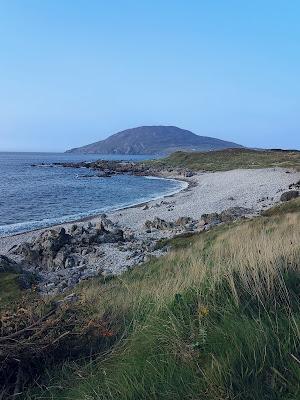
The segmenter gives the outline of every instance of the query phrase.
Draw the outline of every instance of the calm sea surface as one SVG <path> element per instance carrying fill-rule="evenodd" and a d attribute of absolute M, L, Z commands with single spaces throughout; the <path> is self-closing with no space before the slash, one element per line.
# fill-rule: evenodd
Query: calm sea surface
<path fill-rule="evenodd" d="M 87 178 L 83 175 L 93 175 L 93 172 L 87 169 L 78 169 L 44 166 L 32 168 L 31 164 L 50 164 L 56 162 L 89 161 L 99 159 L 141 160 L 146 158 L 139 156 L 109 156 L 42 153 L 0 153 L 0 236 L 10 235 L 73 220 L 124 207 L 152 199 L 178 191 L 182 185 L 177 181 L 122 175 L 109 178 L 101 178 L 95 177 Z"/>

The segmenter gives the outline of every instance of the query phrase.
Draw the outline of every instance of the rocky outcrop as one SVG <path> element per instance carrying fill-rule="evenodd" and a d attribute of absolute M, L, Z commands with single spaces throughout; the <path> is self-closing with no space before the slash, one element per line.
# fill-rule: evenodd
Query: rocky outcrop
<path fill-rule="evenodd" d="M 252 210 L 240 207 L 233 207 L 218 213 L 204 214 L 199 221 L 187 216 L 183 216 L 174 221 L 168 221 L 158 217 L 145 222 L 145 230 L 141 232 L 135 232 L 128 227 L 122 229 L 116 224 L 107 218 L 105 214 L 100 217 L 98 223 L 81 223 L 70 225 L 68 229 L 63 228 L 46 230 L 30 242 L 22 244 L 12 250 L 13 255 L 19 259 L 20 264 L 6 258 L 0 258 L 0 263 L 3 267 L 12 266 L 18 268 L 25 266 L 19 283 L 25 288 L 30 286 L 34 278 L 38 276 L 38 287 L 42 293 L 53 294 L 64 291 L 74 286 L 81 281 L 98 275 L 109 276 L 119 274 L 134 266 L 147 261 L 152 257 L 160 256 L 168 248 L 162 249 L 156 244 L 160 239 L 169 238 L 183 234 L 190 234 L 200 232 L 222 222 L 229 222 L 252 213 Z"/>
<path fill-rule="evenodd" d="M 221 222 L 220 215 L 217 213 L 206 213 L 201 216 L 201 220 L 203 220 L 205 225 L 217 224 Z"/>
<path fill-rule="evenodd" d="M 148 230 L 150 229 L 165 230 L 169 230 L 174 228 L 174 223 L 172 222 L 168 222 L 164 220 L 157 217 L 154 217 L 156 218 L 152 221 L 148 220 L 145 222 L 145 226 Z"/>
<path fill-rule="evenodd" d="M 22 257 L 23 261 L 29 265 L 36 265 L 39 269 L 52 270 L 73 268 L 85 264 L 89 254 L 95 252 L 94 244 L 123 242 L 124 238 L 123 231 L 116 226 L 103 215 L 100 222 L 96 224 L 89 224 L 82 226 L 72 225 L 68 232 L 63 228 L 47 230 L 40 235 L 31 243 L 23 243 L 14 250 L 14 253 Z M 101 255 L 98 251 L 97 256 Z"/>
<path fill-rule="evenodd" d="M 209 227 L 222 223 L 226 223 L 231 222 L 244 217 L 253 213 L 253 210 L 247 208 L 241 207 L 233 207 L 223 211 L 220 213 L 215 213 L 203 214 L 200 220 L 195 220 L 189 217 L 181 217 L 174 221 L 166 221 L 157 217 L 153 221 L 147 220 L 145 224 L 146 229 L 150 232 L 154 230 L 165 231 L 171 231 L 175 234 L 181 231 L 200 231 Z"/>
<path fill-rule="evenodd" d="M 206 224 L 211 225 L 215 225 L 221 223 L 228 223 L 244 217 L 247 215 L 249 215 L 253 214 L 253 210 L 248 208 L 240 207 L 232 207 L 222 211 L 221 213 L 216 213 L 204 214 L 200 217 L 205 223 Z"/>
<path fill-rule="evenodd" d="M 189 169 L 181 167 L 171 168 L 156 164 L 144 162 L 116 161 L 110 160 L 100 160 L 96 161 L 90 162 L 66 163 L 54 163 L 53 166 L 59 166 L 67 168 L 74 168 L 79 169 L 84 168 L 89 169 L 94 172 L 91 174 L 86 174 L 78 175 L 78 178 L 100 178 L 109 177 L 116 175 L 124 174 L 142 176 L 164 176 L 170 174 L 183 177 L 184 178 L 194 176 L 195 172 Z"/>
<path fill-rule="evenodd" d="M 232 207 L 225 210 L 220 213 L 219 217 L 221 221 L 225 223 L 234 221 L 235 220 L 244 217 L 248 215 L 253 214 L 254 211 L 251 209 L 243 207 L 237 207 Z"/>
<path fill-rule="evenodd" d="M 298 197 L 299 195 L 299 191 L 295 190 L 291 190 L 283 193 L 282 194 L 280 198 L 280 201 L 285 202 Z"/>
<path fill-rule="evenodd" d="M 300 189 L 300 180 L 295 183 L 291 183 L 293 184 L 289 185 L 289 189 L 297 189 L 295 190 Z"/>

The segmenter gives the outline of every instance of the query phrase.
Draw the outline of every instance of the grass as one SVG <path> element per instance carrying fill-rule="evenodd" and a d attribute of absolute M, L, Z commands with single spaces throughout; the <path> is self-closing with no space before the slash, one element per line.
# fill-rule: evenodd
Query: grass
<path fill-rule="evenodd" d="M 178 151 L 163 159 L 153 161 L 149 161 L 155 166 L 162 166 L 170 168 L 181 167 L 197 171 L 201 170 L 206 171 L 223 171 L 242 168 L 262 168 L 271 167 L 294 168 L 300 171 L 300 151 L 293 150 L 287 151 L 273 150 L 259 151 L 248 149 L 229 149 L 225 150 L 204 152 L 186 152 Z"/>
<path fill-rule="evenodd" d="M 264 211 L 263 215 L 265 216 L 282 215 L 288 213 L 299 213 L 300 211 L 300 198 L 296 198 L 286 203 L 282 203 Z"/>
<path fill-rule="evenodd" d="M 175 248 L 169 254 L 108 281 L 97 279 L 84 283 L 77 288 L 81 303 L 85 305 L 85 315 L 110 321 L 110 328 L 116 339 L 105 351 L 98 348 L 98 355 L 67 360 L 55 365 L 51 364 L 39 381 L 39 387 L 33 386 L 23 394 L 23 399 L 89 400 L 116 399 L 122 400 L 149 399 L 262 400 L 290 400 L 300 398 L 300 310 L 299 306 L 300 288 L 300 213 L 296 205 L 289 207 L 297 202 L 281 206 L 268 216 L 220 227 L 188 238 L 178 238 L 169 244 Z"/>
<path fill-rule="evenodd" d="M 4 307 L 6 307 L 19 299 L 21 295 L 21 290 L 17 281 L 18 275 L 13 273 L 7 273 L 1 272 L 0 275 L 0 310 Z"/>

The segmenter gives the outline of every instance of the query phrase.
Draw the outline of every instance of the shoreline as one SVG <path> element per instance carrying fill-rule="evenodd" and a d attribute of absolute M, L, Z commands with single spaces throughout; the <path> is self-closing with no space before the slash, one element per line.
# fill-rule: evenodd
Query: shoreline
<path fill-rule="evenodd" d="M 42 229 L 0 238 L 0 254 L 5 255 L 24 265 L 29 272 L 38 273 L 40 280 L 38 286 L 41 293 L 51 295 L 62 292 L 83 280 L 99 275 L 108 276 L 118 275 L 154 257 L 162 256 L 167 249 L 158 248 L 157 243 L 162 239 L 167 239 L 186 232 L 195 233 L 208 229 L 215 224 L 203 220 L 202 215 L 214 215 L 238 209 L 239 217 L 251 218 L 278 203 L 283 192 L 289 191 L 289 186 L 300 180 L 300 172 L 279 168 L 269 168 L 267 169 L 240 169 L 221 172 L 201 172 L 185 179 L 185 184 L 180 191 L 157 199 L 113 211 L 104 215 L 96 215 L 76 221 L 65 223 Z M 65 229 L 64 234 L 73 235 L 76 244 L 67 246 L 64 254 L 60 253 L 61 259 L 49 259 L 51 266 L 46 259 L 44 264 L 36 264 L 32 258 L 29 265 L 22 256 L 31 242 L 33 246 L 52 246 L 48 239 L 62 232 L 61 228 Z M 170 175 L 159 178 L 179 179 Z M 24 252 L 17 250 L 26 243 Z M 94 242 L 85 242 L 90 236 Z M 121 231 L 122 239 L 118 236 Z M 47 232 L 46 236 L 40 234 Z"/>
<path fill-rule="evenodd" d="M 169 220 L 185 215 L 199 219 L 202 213 L 219 212 L 232 206 L 248 206 L 258 212 L 277 203 L 280 196 L 278 193 L 288 189 L 288 185 L 300 179 L 300 173 L 294 170 L 289 170 L 290 173 L 286 173 L 287 169 L 281 168 L 266 168 L 264 169 L 241 169 L 218 172 L 199 172 L 189 178 L 170 174 L 161 174 L 153 177 L 160 179 L 170 179 L 186 183 L 184 187 L 174 193 L 164 195 L 157 198 L 109 211 L 56 224 L 43 228 L 39 228 L 7 236 L 0 236 L 0 254 L 6 254 L 10 248 L 19 243 L 30 240 L 46 230 L 64 227 L 69 227 L 73 224 L 83 224 L 87 222 L 97 222 L 102 214 L 107 214 L 109 218 L 123 226 L 133 226 L 137 228 L 139 234 L 145 220 L 155 216 Z M 168 211 L 168 204 L 158 205 L 159 199 L 162 204 L 165 199 L 170 199 L 174 201 L 174 209 Z M 243 175 L 249 179 L 249 184 L 253 185 L 250 191 L 247 182 L 243 182 Z M 215 189 L 219 190 L 216 199 L 212 199 Z M 146 204 L 150 208 L 146 211 L 142 210 Z M 229 195 L 227 199 L 223 195 L 226 191 Z M 235 196 L 241 199 L 227 200 Z M 259 180 L 263 181 L 263 186 L 259 184 Z M 265 201 L 256 202 L 265 197 Z M 12 242 L 10 247 L 6 244 Z"/>
<path fill-rule="evenodd" d="M 137 207 L 142 207 L 147 204 L 153 201 L 157 201 L 161 199 L 172 197 L 181 192 L 189 189 L 189 187 L 193 184 L 185 178 L 185 179 L 175 176 L 175 177 L 153 176 L 145 175 L 144 178 L 149 179 L 157 179 L 173 181 L 179 182 L 182 186 L 176 190 L 175 190 L 162 195 L 156 196 L 152 198 L 127 205 L 122 206 L 114 208 L 107 210 L 103 209 L 103 211 L 94 211 L 96 212 L 89 215 L 80 217 L 74 216 L 74 220 L 72 215 L 63 217 L 61 219 L 67 218 L 65 220 L 57 223 L 50 223 L 49 225 L 42 227 L 38 227 L 31 229 L 26 230 L 16 233 L 0 235 L 0 240 L 7 238 L 11 238 L 36 232 L 42 232 L 49 229 L 53 229 L 67 225 L 76 223 L 87 222 L 99 217 L 103 214 L 108 214 L 113 213 L 124 210 Z M 43 220 L 39 221 L 32 221 L 32 223 L 42 223 Z M 20 224 L 26 224 L 26 222 L 20 222 Z M 17 223 L 12 225 L 18 225 Z"/>

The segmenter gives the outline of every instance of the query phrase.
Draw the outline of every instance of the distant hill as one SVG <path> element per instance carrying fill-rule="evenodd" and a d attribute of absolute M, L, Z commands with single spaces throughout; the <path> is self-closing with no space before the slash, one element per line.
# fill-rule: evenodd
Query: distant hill
<path fill-rule="evenodd" d="M 143 126 L 125 130 L 112 135 L 106 139 L 81 147 L 72 149 L 67 151 L 69 153 L 119 154 L 135 154 L 139 155 L 164 154 L 168 154 L 178 150 L 197 151 L 203 151 L 218 150 L 228 148 L 239 148 L 244 147 L 238 144 L 210 137 L 196 135 L 190 131 L 173 126 Z"/>

